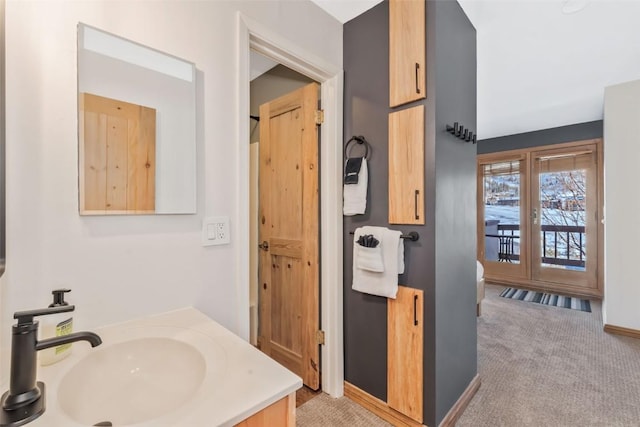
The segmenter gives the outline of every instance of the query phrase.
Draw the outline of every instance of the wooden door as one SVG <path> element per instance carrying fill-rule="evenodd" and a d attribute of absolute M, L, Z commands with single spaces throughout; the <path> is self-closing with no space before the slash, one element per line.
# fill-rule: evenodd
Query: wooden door
<path fill-rule="evenodd" d="M 598 286 L 597 273 L 599 244 L 598 243 L 598 194 L 597 151 L 595 143 L 582 146 L 536 152 L 532 154 L 532 213 L 532 278 L 537 281 L 554 283 L 551 288 L 584 294 L 596 294 Z"/>
<path fill-rule="evenodd" d="M 423 418 L 423 291 L 403 286 L 399 286 L 396 300 L 388 299 L 388 367 L 387 371 L 388 391 L 388 406 L 421 423 Z"/>
<path fill-rule="evenodd" d="M 528 246 L 529 242 L 528 227 L 528 166 L 526 154 L 482 154 L 478 159 L 477 175 L 478 249 L 478 259 L 483 264 L 486 277 L 493 278 L 501 277 L 516 281 L 520 281 L 528 278 Z"/>
<path fill-rule="evenodd" d="M 389 114 L 389 224 L 424 224 L 424 107 L 420 105 L 415 107 L 395 112 Z"/>
<path fill-rule="evenodd" d="M 594 139 L 546 146 L 478 155 L 478 259 L 485 265 L 485 279 L 490 281 L 563 294 L 601 297 L 603 292 L 603 226 L 601 222 L 603 205 L 602 139 Z"/>
<path fill-rule="evenodd" d="M 101 213 L 153 213 L 155 209 L 155 156 L 156 110 L 151 108 L 86 93 L 81 93 L 79 102 L 80 147 L 80 210 L 82 214 Z"/>
<path fill-rule="evenodd" d="M 394 107 L 426 97 L 425 74 L 426 37 L 425 30 L 425 23 L 426 17 L 424 0 L 389 0 L 389 35 L 390 49 L 389 53 L 390 91 L 390 106 Z"/>
<path fill-rule="evenodd" d="M 319 327 L 319 248 L 318 133 L 315 121 L 315 113 L 317 109 L 319 85 L 312 83 L 260 107 L 260 131 L 261 139 L 259 173 L 259 231 L 261 244 L 259 272 L 260 282 L 260 308 L 259 343 L 261 350 L 301 377 L 305 385 L 315 390 L 319 388 L 319 346 L 317 338 Z"/>

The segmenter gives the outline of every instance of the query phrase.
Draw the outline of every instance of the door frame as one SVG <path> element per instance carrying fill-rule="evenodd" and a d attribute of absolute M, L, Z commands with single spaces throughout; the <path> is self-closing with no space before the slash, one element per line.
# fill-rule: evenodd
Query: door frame
<path fill-rule="evenodd" d="M 320 242 L 320 326 L 325 332 L 325 344 L 321 348 L 321 374 L 322 390 L 333 397 L 343 396 L 344 368 L 343 323 L 343 303 L 342 188 L 343 69 L 327 62 L 238 11 L 237 102 L 237 188 L 238 200 L 236 208 L 238 216 L 237 236 L 235 240 L 236 250 L 237 306 L 241 308 L 238 313 L 237 332 L 245 340 L 249 340 L 250 285 L 249 244 L 249 175 L 250 165 L 248 117 L 250 113 L 249 102 L 250 50 L 253 50 L 319 82 L 321 86 L 321 100 L 324 111 L 324 121 L 320 137 L 320 227 L 321 231 Z"/>
<path fill-rule="evenodd" d="M 479 261 L 484 261 L 480 256 L 484 243 L 484 209 L 482 200 L 480 167 L 482 163 L 488 163 L 492 158 L 501 159 L 521 155 L 525 156 L 526 170 L 526 175 L 530 177 L 532 165 L 531 157 L 534 152 L 578 147 L 595 143 L 596 148 L 597 176 L 597 236 L 598 240 L 597 249 L 597 287 L 591 291 L 577 288 L 570 285 L 555 285 L 553 292 L 562 292 L 568 295 L 601 299 L 604 294 L 604 189 L 604 148 L 603 137 L 590 139 L 573 141 L 564 143 L 551 144 L 477 155 L 478 175 L 477 196 L 478 219 L 477 225 L 478 253 Z M 513 278 L 505 275 L 493 276 L 485 274 L 487 280 L 492 283 L 508 285 L 516 285 L 520 287 L 541 291 L 549 291 L 548 284 L 542 281 L 532 280 L 531 264 L 526 266 L 526 277 Z M 529 231 L 531 226 L 530 208 L 531 204 L 528 186 L 524 197 L 526 205 L 526 215 L 524 215 L 524 222 Z M 532 244 L 529 240 L 526 249 L 529 254 L 532 250 Z"/>
<path fill-rule="evenodd" d="M 597 292 L 598 286 L 599 258 L 602 251 L 601 238 L 598 232 L 602 225 L 598 218 L 601 214 L 601 202 L 599 184 L 602 180 L 598 167 L 598 144 L 585 144 L 566 148 L 538 150 L 531 152 L 530 165 L 531 188 L 530 197 L 530 212 L 536 208 L 541 215 L 539 174 L 543 173 L 537 164 L 539 157 L 559 155 L 572 155 L 589 154 L 593 164 L 589 164 L 586 178 L 587 184 L 587 198 L 585 216 L 585 229 L 587 245 L 594 240 L 599 243 L 594 247 L 587 246 L 588 251 L 584 272 L 550 268 L 542 264 L 540 256 L 542 247 L 539 237 L 541 226 L 541 220 L 537 225 L 531 224 L 531 235 L 537 237 L 531 239 L 531 253 L 536 255 L 531 257 L 531 280 L 542 282 L 563 283 L 557 288 L 561 289 L 565 288 L 570 289 L 574 287 L 595 289 Z M 594 250 L 598 253 L 596 257 L 589 256 Z M 561 171 L 567 169 L 560 167 Z M 584 153 L 579 152 L 584 148 Z M 594 275 L 588 275 L 591 271 Z M 594 212 L 593 216 L 588 214 Z"/>

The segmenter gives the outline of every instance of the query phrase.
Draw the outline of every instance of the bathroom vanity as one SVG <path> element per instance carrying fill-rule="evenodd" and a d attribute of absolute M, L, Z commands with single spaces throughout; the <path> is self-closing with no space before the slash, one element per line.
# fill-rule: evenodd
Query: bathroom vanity
<path fill-rule="evenodd" d="M 28 426 L 87 426 L 92 425 L 145 426 L 295 426 L 295 391 L 303 385 L 301 379 L 194 308 L 185 308 L 179 310 L 96 329 L 96 333 L 102 338 L 103 344 L 93 349 L 83 343 L 75 344 L 71 356 L 53 365 L 38 368 L 38 380 L 46 383 L 46 412 Z"/>

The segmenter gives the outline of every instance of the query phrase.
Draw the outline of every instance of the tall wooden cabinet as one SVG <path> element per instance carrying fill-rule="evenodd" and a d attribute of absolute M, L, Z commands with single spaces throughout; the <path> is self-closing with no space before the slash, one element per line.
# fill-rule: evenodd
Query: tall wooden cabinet
<path fill-rule="evenodd" d="M 425 130 L 424 123 L 424 104 L 407 109 L 394 112 L 389 114 L 389 193 L 389 224 L 424 224 L 424 134 Z"/>
<path fill-rule="evenodd" d="M 423 291 L 399 285 L 398 293 L 395 300 L 388 299 L 388 367 L 387 371 L 388 391 L 387 403 L 389 407 L 398 411 L 421 423 L 423 419 L 423 297 Z"/>
<path fill-rule="evenodd" d="M 389 0 L 389 23 L 390 27 L 389 38 L 390 106 L 394 107 L 426 97 L 425 74 L 425 57 L 426 53 L 425 26 L 425 0 Z"/>

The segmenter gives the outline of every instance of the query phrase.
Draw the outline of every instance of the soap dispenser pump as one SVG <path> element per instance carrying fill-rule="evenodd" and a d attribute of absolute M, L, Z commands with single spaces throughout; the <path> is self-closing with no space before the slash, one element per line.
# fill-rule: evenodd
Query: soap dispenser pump
<path fill-rule="evenodd" d="M 47 338 L 58 337 L 71 334 L 73 329 L 73 318 L 67 312 L 54 315 L 46 316 L 41 327 L 41 338 Z M 68 356 L 71 352 L 72 348 L 72 344 L 70 343 L 43 350 L 39 352 L 40 363 L 43 367 L 57 362 Z M 69 289 L 56 289 L 52 291 L 53 301 L 49 306 L 50 308 L 55 307 L 67 306 L 69 305 L 65 300 L 65 293 L 72 291 Z"/>

